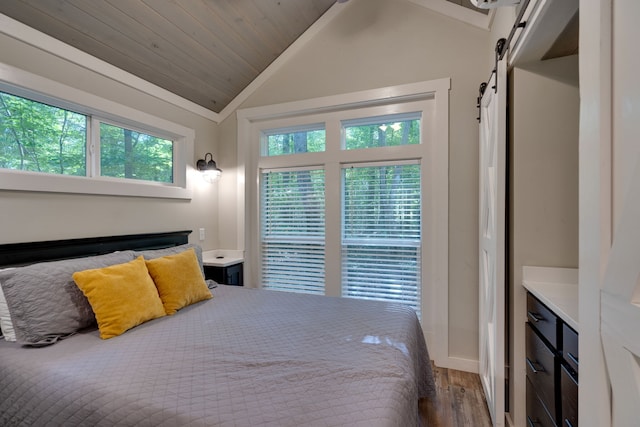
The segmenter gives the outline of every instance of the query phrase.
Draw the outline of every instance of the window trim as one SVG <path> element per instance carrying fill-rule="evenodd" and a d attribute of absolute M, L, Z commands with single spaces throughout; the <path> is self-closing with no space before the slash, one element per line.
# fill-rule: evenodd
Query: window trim
<path fill-rule="evenodd" d="M 0 190 L 30 191 L 60 193 L 184 199 L 192 199 L 192 190 L 188 176 L 192 174 L 193 168 L 188 166 L 189 159 L 193 159 L 195 134 L 194 130 L 143 112 L 6 64 L 0 63 L 0 90 L 36 101 L 45 103 L 90 116 L 88 126 L 93 125 L 96 120 L 174 140 L 173 183 L 168 183 L 93 176 L 73 176 L 27 171 L 0 169 Z M 87 164 L 88 171 L 94 165 Z M 89 133 L 89 139 L 96 133 Z"/>
<path fill-rule="evenodd" d="M 382 107 L 385 114 L 394 114 L 393 106 L 418 101 L 433 100 L 428 105 L 433 143 L 427 147 L 428 153 L 423 159 L 423 197 L 431 202 L 428 209 L 423 209 L 423 236 L 431 236 L 425 247 L 423 262 L 423 289 L 421 300 L 423 319 L 423 327 L 431 355 L 439 366 L 452 365 L 448 342 L 449 293 L 448 284 L 448 207 L 449 93 L 451 82 L 449 78 L 440 79 L 273 105 L 237 110 L 238 152 L 237 208 L 238 222 L 237 247 L 246 251 L 245 276 L 247 283 L 254 283 L 259 274 L 259 265 L 251 262 L 257 250 L 254 240 L 258 232 L 257 222 L 252 220 L 258 213 L 257 171 L 259 147 L 254 145 L 261 140 L 256 125 L 266 120 L 282 120 L 282 127 L 295 124 L 293 118 L 303 116 L 312 123 L 314 114 L 337 112 L 344 112 L 350 109 Z M 376 161 L 390 158 L 406 159 L 407 151 L 415 149 L 415 145 L 383 147 L 372 150 L 367 161 Z M 327 162 L 327 178 L 340 169 L 340 163 L 361 162 L 360 153 L 353 155 L 353 151 L 368 151 L 364 150 L 342 150 L 340 159 Z M 260 158 L 260 168 L 273 168 L 285 166 L 286 156 Z M 327 153 L 307 153 L 298 156 L 305 156 L 305 162 L 311 165 L 324 163 L 321 159 Z M 340 132 L 339 128 L 331 129 L 326 132 Z M 430 283 L 431 287 L 424 289 L 424 283 Z M 327 221 L 336 220 L 327 215 Z M 433 254 L 429 259 L 426 252 Z M 330 252 L 336 248 L 326 248 Z M 329 211 L 336 209 L 328 206 Z"/>

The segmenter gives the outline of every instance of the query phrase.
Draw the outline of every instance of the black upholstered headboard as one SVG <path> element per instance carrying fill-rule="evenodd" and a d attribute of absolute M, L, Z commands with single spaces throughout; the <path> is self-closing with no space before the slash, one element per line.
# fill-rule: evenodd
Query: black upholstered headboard
<path fill-rule="evenodd" d="M 103 254 L 116 251 L 129 249 L 138 250 L 159 249 L 188 243 L 188 236 L 191 232 L 190 230 L 182 231 L 98 237 L 61 240 L 6 244 L 0 246 L 0 268 L 4 267 L 25 265 L 45 261 L 49 261 Z"/>

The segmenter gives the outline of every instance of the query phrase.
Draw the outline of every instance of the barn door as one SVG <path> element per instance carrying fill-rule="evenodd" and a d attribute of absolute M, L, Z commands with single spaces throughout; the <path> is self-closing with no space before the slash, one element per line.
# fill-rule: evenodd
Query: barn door
<path fill-rule="evenodd" d="M 601 293 L 601 333 L 607 371 L 611 384 L 612 426 L 637 426 L 640 422 L 640 315 L 640 145 L 638 138 L 640 131 L 640 63 L 637 44 L 638 38 L 637 20 L 640 15 L 640 3 L 636 0 L 611 1 L 612 13 L 611 55 L 612 61 L 611 135 L 612 151 L 612 232 L 611 247 L 607 258 Z"/>
<path fill-rule="evenodd" d="M 480 111 L 479 196 L 479 325 L 480 375 L 494 427 L 504 425 L 505 379 L 504 357 L 505 341 L 505 209 L 506 113 L 506 60 L 497 62 L 496 70 L 485 88 L 479 103 Z"/>

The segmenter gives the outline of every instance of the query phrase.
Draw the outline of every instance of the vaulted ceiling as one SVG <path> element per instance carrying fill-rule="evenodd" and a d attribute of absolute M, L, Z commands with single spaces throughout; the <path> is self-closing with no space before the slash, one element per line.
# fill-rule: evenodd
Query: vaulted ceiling
<path fill-rule="evenodd" d="M 0 12 L 12 18 L 212 111 L 219 112 L 265 69 L 334 4 L 337 0 L 1 0 Z M 469 0 L 447 0 L 448 2 L 473 9 Z"/>

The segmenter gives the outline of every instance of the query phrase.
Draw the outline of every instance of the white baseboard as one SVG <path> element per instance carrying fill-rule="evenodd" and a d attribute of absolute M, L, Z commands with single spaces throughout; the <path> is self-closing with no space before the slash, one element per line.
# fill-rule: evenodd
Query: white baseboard
<path fill-rule="evenodd" d="M 466 359 L 454 357 L 447 357 L 444 364 L 437 364 L 437 366 L 445 368 L 478 374 L 479 372 L 479 361 L 477 360 Z"/>

